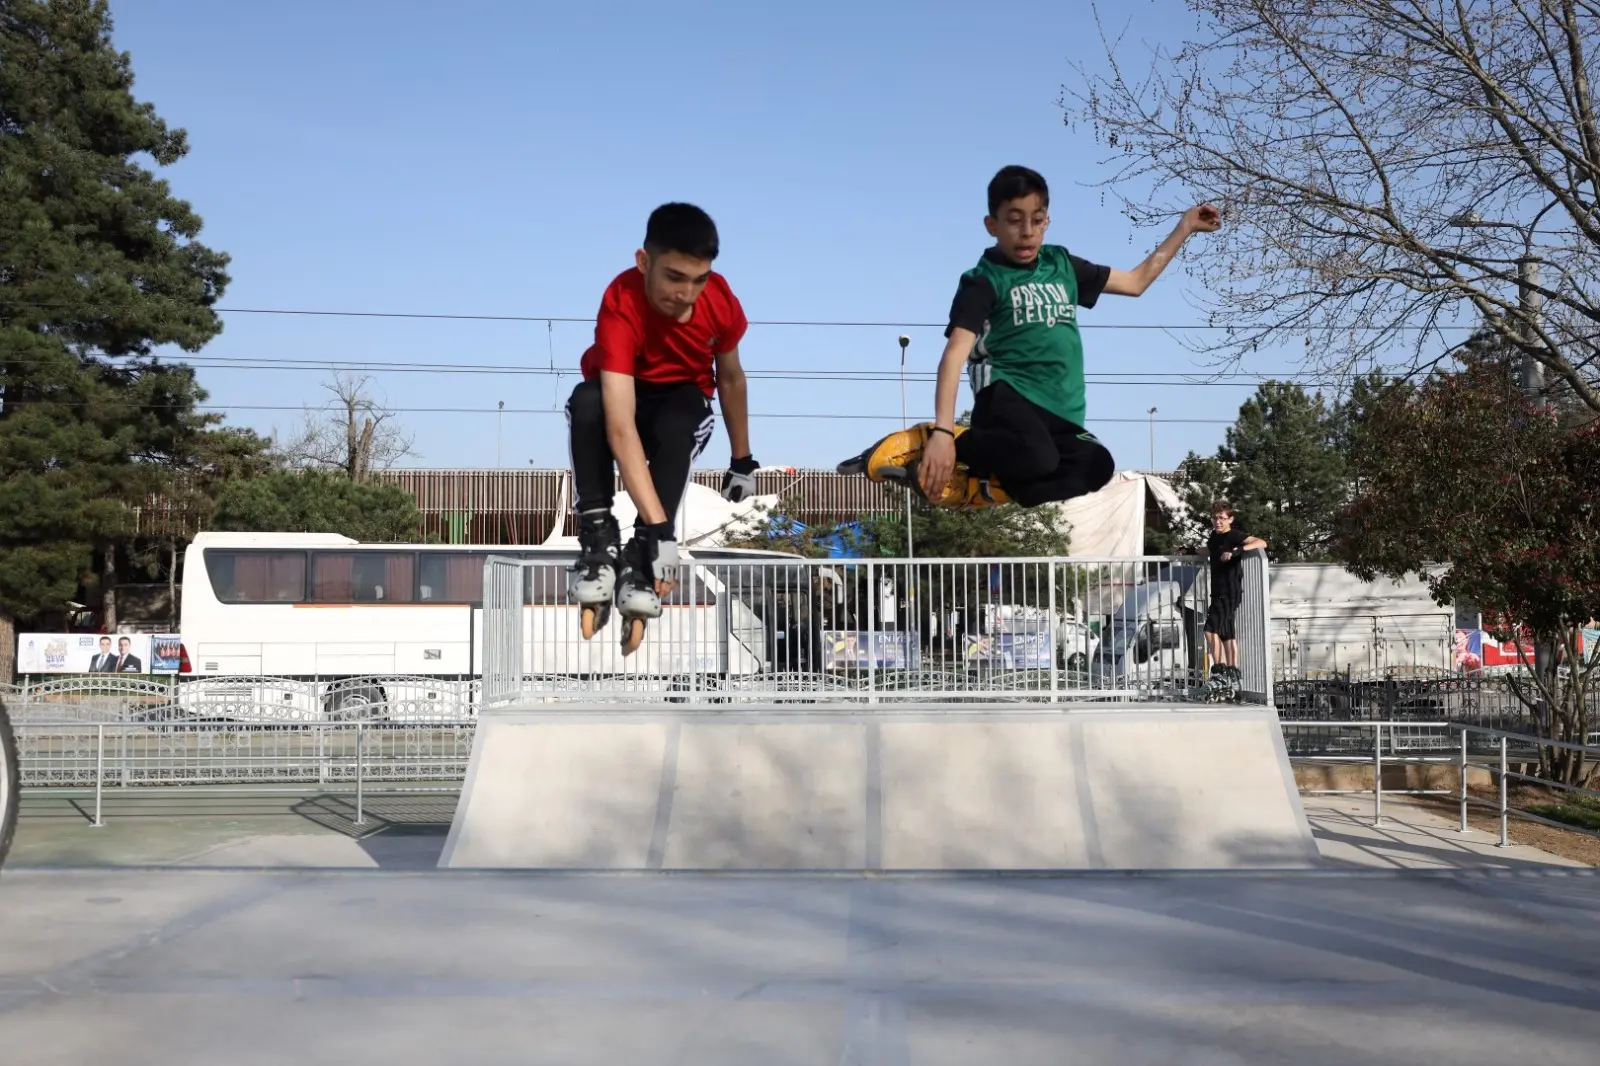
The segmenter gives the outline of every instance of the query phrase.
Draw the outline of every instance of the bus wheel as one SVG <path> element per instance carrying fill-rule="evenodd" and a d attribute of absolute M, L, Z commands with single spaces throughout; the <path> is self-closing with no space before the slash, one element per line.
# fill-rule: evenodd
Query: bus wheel
<path fill-rule="evenodd" d="M 374 719 L 382 716 L 380 709 L 385 702 L 385 696 L 381 688 L 373 686 L 362 686 L 345 689 L 337 689 L 327 694 L 324 700 L 324 711 L 329 718 L 341 720 Z"/>

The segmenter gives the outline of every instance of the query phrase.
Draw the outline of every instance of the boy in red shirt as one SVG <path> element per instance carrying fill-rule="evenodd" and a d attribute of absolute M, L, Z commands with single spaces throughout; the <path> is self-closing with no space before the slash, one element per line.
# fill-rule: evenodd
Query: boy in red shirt
<path fill-rule="evenodd" d="M 678 561 L 672 520 L 688 484 L 692 464 L 707 443 L 716 425 L 710 398 L 719 390 L 733 456 L 721 490 L 733 502 L 753 493 L 757 467 L 749 446 L 747 392 L 738 347 L 749 323 L 726 280 L 711 269 L 720 247 L 715 222 L 699 207 L 669 202 L 652 212 L 635 266 L 613 279 L 601 301 L 593 343 L 581 359 L 582 382 L 573 391 L 567 405 L 581 554 L 572 591 L 583 608 L 583 636 L 587 640 L 606 623 L 613 598 L 625 618 L 660 616 L 660 598 L 672 591 Z M 612 510 L 615 463 L 638 513 L 622 579 L 618 582 L 620 532 Z M 643 632 L 628 627 L 623 647 L 630 652 Z"/>

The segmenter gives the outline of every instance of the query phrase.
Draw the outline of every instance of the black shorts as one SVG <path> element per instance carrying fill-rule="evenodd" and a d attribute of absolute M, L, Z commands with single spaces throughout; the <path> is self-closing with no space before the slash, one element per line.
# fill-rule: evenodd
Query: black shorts
<path fill-rule="evenodd" d="M 1240 604 L 1235 600 L 1214 600 L 1209 606 L 1206 618 L 1205 632 L 1214 634 L 1220 639 L 1226 641 L 1236 639 L 1236 617 Z"/>

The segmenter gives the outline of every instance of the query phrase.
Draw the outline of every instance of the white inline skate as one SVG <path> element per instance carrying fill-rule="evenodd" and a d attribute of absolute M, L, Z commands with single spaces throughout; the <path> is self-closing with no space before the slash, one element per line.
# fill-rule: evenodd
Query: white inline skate
<path fill-rule="evenodd" d="M 589 640 L 606 625 L 609 619 L 616 585 L 621 552 L 619 525 L 610 511 L 594 511 L 580 515 L 579 530 L 580 558 L 572 569 L 571 592 L 581 609 L 581 631 L 584 639 Z"/>
<path fill-rule="evenodd" d="M 675 542 L 665 532 L 665 527 L 637 527 L 624 553 L 624 569 L 616 589 L 616 605 L 623 619 L 621 649 L 624 656 L 630 655 L 642 644 L 648 620 L 660 617 L 662 606 L 656 582 L 666 582 L 668 594 L 676 581 L 678 561 Z"/>

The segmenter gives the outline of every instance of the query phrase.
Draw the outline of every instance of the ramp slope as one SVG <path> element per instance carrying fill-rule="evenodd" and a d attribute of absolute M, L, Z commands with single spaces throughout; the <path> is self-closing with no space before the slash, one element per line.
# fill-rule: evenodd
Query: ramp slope
<path fill-rule="evenodd" d="M 962 871 L 1307 868 L 1318 864 L 1317 851 L 1296 791 L 1274 711 L 1268 708 L 1185 707 L 1151 710 L 1101 705 L 1029 708 L 1006 705 L 951 709 L 797 710 L 791 707 L 684 710 L 593 708 L 485 711 L 480 718 L 463 792 L 440 863 L 441 867 L 618 870 Z"/>

